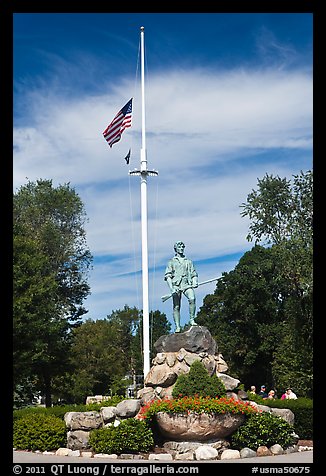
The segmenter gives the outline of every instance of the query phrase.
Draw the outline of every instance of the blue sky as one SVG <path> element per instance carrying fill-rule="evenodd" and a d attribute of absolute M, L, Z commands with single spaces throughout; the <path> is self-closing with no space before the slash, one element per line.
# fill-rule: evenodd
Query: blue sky
<path fill-rule="evenodd" d="M 187 256 L 193 259 L 201 282 L 234 268 L 245 251 L 253 246 L 246 241 L 248 221 L 240 216 L 240 206 L 265 173 L 289 178 L 293 175 L 312 168 L 312 13 L 300 13 L 15 13 L 14 18 L 14 146 L 13 165 L 14 191 L 29 180 L 52 179 L 54 185 L 70 182 L 83 200 L 88 218 L 86 226 L 88 245 L 94 257 L 94 266 L 89 278 L 92 294 L 84 303 L 89 312 L 84 318 L 100 319 L 125 305 L 142 309 L 141 276 L 140 194 L 139 178 L 129 176 L 128 171 L 139 167 L 141 135 L 139 52 L 140 27 L 145 26 L 146 132 L 148 167 L 158 170 L 159 176 L 148 179 L 148 221 L 150 284 L 150 309 L 158 309 L 172 319 L 171 302 L 161 303 L 161 296 L 169 291 L 163 279 L 166 263 L 173 255 L 173 243 L 179 239 L 185 242 Z M 133 96 L 133 126 L 124 132 L 121 141 L 109 148 L 101 133 L 118 111 Z M 197 289 L 197 309 L 201 306 L 205 295 L 214 291 L 213 283 Z M 185 300 L 182 304 L 182 325 L 189 319 Z M 123 159 L 131 146 L 132 154 L 129 167 Z"/>

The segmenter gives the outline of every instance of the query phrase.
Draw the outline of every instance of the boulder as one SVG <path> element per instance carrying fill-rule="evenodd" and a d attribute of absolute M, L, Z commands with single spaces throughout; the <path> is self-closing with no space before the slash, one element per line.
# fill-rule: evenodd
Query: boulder
<path fill-rule="evenodd" d="M 189 452 L 181 453 L 176 453 L 175 457 L 173 458 L 177 461 L 189 461 L 194 460 L 195 456 L 194 452 L 190 451 Z"/>
<path fill-rule="evenodd" d="M 90 432 L 88 431 L 80 430 L 76 430 L 74 431 L 69 431 L 67 434 L 67 447 L 71 450 L 80 450 L 89 449 L 89 436 Z"/>
<path fill-rule="evenodd" d="M 102 416 L 104 423 L 112 422 L 115 418 L 117 414 L 117 410 L 116 407 L 112 406 L 107 406 L 109 407 L 101 407 L 100 412 Z"/>
<path fill-rule="evenodd" d="M 198 460 L 208 460 L 217 459 L 218 457 L 218 452 L 216 449 L 209 445 L 200 445 L 195 451 L 195 459 Z"/>
<path fill-rule="evenodd" d="M 56 450 L 55 454 L 58 456 L 71 456 L 72 450 L 68 448 L 60 448 Z"/>
<path fill-rule="evenodd" d="M 203 362 L 202 363 L 208 372 L 211 377 L 215 372 L 216 368 L 216 362 L 214 358 L 214 356 L 210 355 L 211 356 L 204 357 L 201 362 Z"/>
<path fill-rule="evenodd" d="M 266 412 L 271 413 L 271 407 L 267 406 L 268 405 L 258 404 L 256 408 L 260 411 L 262 412 Z"/>
<path fill-rule="evenodd" d="M 241 458 L 239 450 L 229 449 L 227 449 L 223 451 L 220 458 L 221 460 L 230 459 L 239 459 Z"/>
<path fill-rule="evenodd" d="M 269 448 L 273 455 L 279 455 L 284 453 L 284 451 L 281 445 L 277 444 L 272 445 L 270 448 Z"/>
<path fill-rule="evenodd" d="M 122 418 L 128 418 L 135 417 L 138 412 L 139 412 L 141 404 L 139 399 L 127 399 L 117 404 L 116 409 L 116 416 Z"/>
<path fill-rule="evenodd" d="M 173 367 L 173 372 L 178 376 L 181 374 L 185 374 L 189 372 L 190 368 L 190 366 L 188 366 L 185 360 L 181 361 L 179 361 L 178 358 L 174 366 Z"/>
<path fill-rule="evenodd" d="M 163 448 L 168 451 L 176 452 L 180 454 L 191 452 L 194 452 L 197 448 L 203 444 L 202 442 L 198 441 L 177 441 L 174 440 L 170 441 L 165 441 L 163 444 Z M 229 447 L 230 444 L 227 439 L 217 439 L 212 440 L 205 441 L 205 445 L 211 446 L 217 450 L 224 450 Z"/>
<path fill-rule="evenodd" d="M 151 368 L 147 375 L 145 379 L 145 386 L 151 386 L 153 387 L 158 386 L 167 387 L 175 383 L 177 376 L 175 372 L 165 363 L 161 364 L 155 365 Z"/>
<path fill-rule="evenodd" d="M 154 344 L 154 347 L 157 353 L 164 352 L 176 352 L 183 347 L 187 351 L 195 353 L 206 352 L 211 355 L 215 354 L 217 350 L 217 344 L 206 327 L 200 326 L 192 326 L 190 329 L 184 332 L 161 336 Z"/>
<path fill-rule="evenodd" d="M 95 411 L 88 412 L 67 412 L 64 417 L 64 420 L 68 429 L 73 430 L 87 430 L 96 429 L 102 426 L 102 418 L 100 413 Z"/>
<path fill-rule="evenodd" d="M 217 372 L 217 375 L 221 380 L 224 384 L 227 391 L 231 391 L 235 389 L 239 385 L 240 381 L 240 380 L 237 379 L 230 376 L 229 375 Z"/>
<path fill-rule="evenodd" d="M 228 366 L 223 357 L 221 353 L 219 353 L 214 356 L 216 361 L 216 371 L 220 373 L 223 373 L 228 371 Z"/>
<path fill-rule="evenodd" d="M 268 447 L 263 445 L 264 446 L 259 446 L 257 449 L 256 455 L 259 457 L 264 456 L 272 456 L 273 454 L 269 449 Z"/>
<path fill-rule="evenodd" d="M 148 460 L 159 461 L 172 461 L 173 459 L 172 455 L 169 453 L 158 453 L 160 454 L 154 453 L 150 453 L 148 456 Z"/>
<path fill-rule="evenodd" d="M 160 393 L 160 398 L 165 399 L 172 399 L 173 386 L 169 386 L 171 387 L 164 388 Z"/>
<path fill-rule="evenodd" d="M 166 358 L 166 354 L 163 352 L 159 353 L 158 352 L 156 356 L 153 360 L 153 364 L 163 364 L 165 362 Z"/>
<path fill-rule="evenodd" d="M 155 393 L 155 389 L 152 387 L 144 387 L 137 391 L 137 399 L 140 399 L 141 403 L 141 407 L 142 406 L 146 405 L 149 401 L 154 400 L 156 396 Z"/>
<path fill-rule="evenodd" d="M 253 450 L 247 447 L 245 447 L 240 450 L 240 457 L 243 458 L 251 458 L 256 456 L 256 452 Z"/>
<path fill-rule="evenodd" d="M 289 409 L 273 408 L 272 406 L 271 411 L 271 413 L 274 415 L 280 416 L 282 418 L 286 421 L 291 425 L 295 424 L 294 423 L 294 413 Z"/>
<path fill-rule="evenodd" d="M 158 426 L 160 432 L 164 438 L 172 439 L 178 441 L 205 441 L 215 439 L 224 438 L 232 434 L 245 420 L 245 416 L 241 414 L 234 414 L 228 413 L 215 415 L 203 413 L 198 414 L 190 412 L 189 414 L 174 414 L 166 412 L 159 412 L 155 415 Z"/>
<path fill-rule="evenodd" d="M 200 442 L 190 441 L 177 441 L 171 440 L 173 441 L 167 441 L 163 443 L 163 447 L 166 451 L 171 452 L 176 452 L 180 454 L 191 452 L 194 452 L 201 444 Z"/>

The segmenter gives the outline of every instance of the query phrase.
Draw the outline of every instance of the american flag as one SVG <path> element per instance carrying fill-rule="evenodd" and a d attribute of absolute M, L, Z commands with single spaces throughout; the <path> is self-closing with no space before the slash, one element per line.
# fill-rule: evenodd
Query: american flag
<path fill-rule="evenodd" d="M 114 143 L 119 141 L 123 132 L 126 128 L 131 127 L 132 103 L 132 97 L 128 102 L 116 115 L 112 121 L 103 132 L 103 136 L 108 143 L 111 148 Z"/>

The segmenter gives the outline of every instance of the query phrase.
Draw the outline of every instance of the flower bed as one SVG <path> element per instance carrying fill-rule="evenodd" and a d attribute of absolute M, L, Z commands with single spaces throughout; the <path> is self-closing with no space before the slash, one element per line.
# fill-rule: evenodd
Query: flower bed
<path fill-rule="evenodd" d="M 250 415 L 258 412 L 259 411 L 248 402 L 239 401 L 232 398 L 227 398 L 225 397 L 217 398 L 196 396 L 194 397 L 185 397 L 174 399 L 168 399 L 149 401 L 140 411 L 138 417 L 149 421 L 153 419 L 156 414 L 160 412 L 165 412 L 175 414 L 186 414 L 195 413 L 199 414 L 204 413 L 212 415 L 229 413 L 234 414 Z"/>
<path fill-rule="evenodd" d="M 232 398 L 220 397 L 222 398 L 202 397 L 198 396 L 192 397 L 187 396 L 182 398 L 174 399 L 169 399 L 152 401 L 142 408 L 138 417 L 145 420 L 149 423 L 156 422 L 162 436 L 169 439 L 190 441 L 194 440 L 199 441 L 205 441 L 215 438 L 223 438 L 232 434 L 245 420 L 246 415 L 256 414 L 257 410 L 247 402 L 239 401 Z"/>

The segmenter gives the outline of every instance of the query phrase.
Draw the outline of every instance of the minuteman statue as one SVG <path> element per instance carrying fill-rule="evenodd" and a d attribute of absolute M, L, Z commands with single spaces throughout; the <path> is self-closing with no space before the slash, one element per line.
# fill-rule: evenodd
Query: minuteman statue
<path fill-rule="evenodd" d="M 165 273 L 164 279 L 166 280 L 171 292 L 173 301 L 173 317 L 176 327 L 175 332 L 180 332 L 180 316 L 181 298 L 183 293 L 187 297 L 189 305 L 189 323 L 193 326 L 198 324 L 194 321 L 196 308 L 196 300 L 194 288 L 198 287 L 198 275 L 195 269 L 193 262 L 184 255 L 185 244 L 181 241 L 179 241 L 174 244 L 175 255 L 168 263 Z"/>

